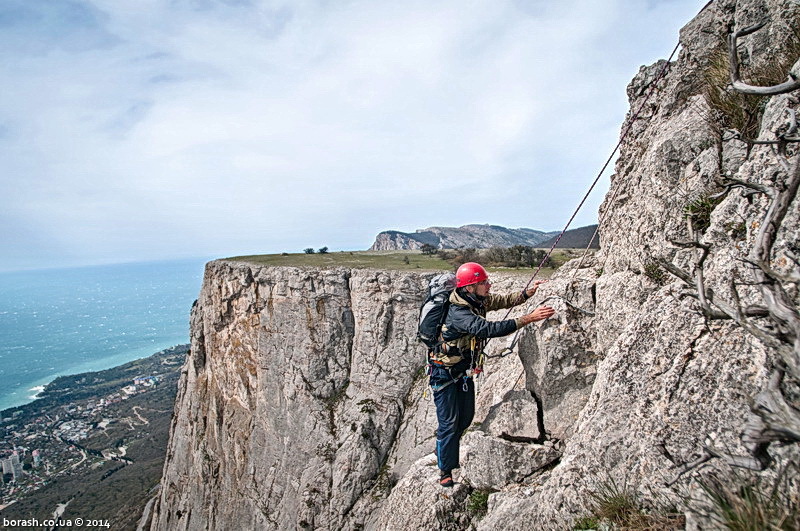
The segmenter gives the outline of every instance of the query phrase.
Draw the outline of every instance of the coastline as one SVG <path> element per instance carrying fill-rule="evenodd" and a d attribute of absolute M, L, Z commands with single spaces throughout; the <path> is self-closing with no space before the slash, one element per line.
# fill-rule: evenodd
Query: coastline
<path fill-rule="evenodd" d="M 58 378 L 86 373 L 98 372 L 116 368 L 130 362 L 147 358 L 155 353 L 188 343 L 188 337 L 161 341 L 158 345 L 139 347 L 126 352 L 103 357 L 95 360 L 81 362 L 55 372 L 45 377 L 27 382 L 17 382 L 12 389 L 0 391 L 0 415 L 7 410 L 21 407 L 32 403 L 41 397 L 42 392 Z"/>
<path fill-rule="evenodd" d="M 188 342 L 190 309 L 202 283 L 205 260 L 175 260 L 155 263 L 147 262 L 0 273 L 0 379 L 5 383 L 0 390 L 0 410 L 29 403 L 38 390 L 33 388 L 47 385 L 59 376 L 105 369 L 148 356 L 161 349 Z"/>
<path fill-rule="evenodd" d="M 17 398 L 11 405 L 7 404 L 12 401 L 7 398 L 18 393 L 15 392 L 0 395 L 0 418 L 5 417 L 9 411 L 21 409 L 30 406 L 37 406 L 37 401 L 42 400 L 57 383 L 61 379 L 119 369 L 131 363 L 187 345 L 188 341 L 187 340 L 172 342 L 165 346 L 144 347 L 133 350 L 127 353 L 95 360 L 71 367 L 60 373 L 35 381 L 33 385 L 21 383 L 18 389 L 24 389 L 25 399 Z M 32 391 L 37 391 L 34 395 L 30 395 Z"/>

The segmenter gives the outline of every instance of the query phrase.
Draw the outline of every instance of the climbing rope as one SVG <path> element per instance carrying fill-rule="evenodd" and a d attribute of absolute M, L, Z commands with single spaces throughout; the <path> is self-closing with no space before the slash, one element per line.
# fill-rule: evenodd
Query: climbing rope
<path fill-rule="evenodd" d="M 631 117 L 619 140 L 575 210 L 545 256 L 541 261 L 517 299 L 517 305 L 524 300 L 526 292 L 552 254 L 603 175 L 631 130 L 654 91 L 659 81 L 666 75 L 675 54 L 680 47 L 680 42 L 678 42 L 668 58 L 655 77 L 646 88 L 647 91 L 641 103 Z M 575 269 L 572 277 L 567 285 L 563 296 L 555 295 L 549 297 L 540 304 L 553 299 L 559 299 L 569 306 L 592 317 L 594 313 L 579 307 L 568 300 L 565 296 L 573 283 L 577 272 L 581 268 L 594 240 L 598 234 L 600 226 L 604 223 L 610 209 L 607 209 L 603 216 L 598 220 L 598 225 L 585 250 L 578 265 Z M 519 338 L 519 330 L 517 330 L 509 346 L 501 350 L 498 354 L 485 356 L 488 358 L 501 358 L 513 353 Z M 613 204 L 621 187 L 617 186 L 608 204 Z M 507 319 L 514 307 L 508 309 L 503 319 Z M 488 345 L 489 339 L 484 346 Z"/>

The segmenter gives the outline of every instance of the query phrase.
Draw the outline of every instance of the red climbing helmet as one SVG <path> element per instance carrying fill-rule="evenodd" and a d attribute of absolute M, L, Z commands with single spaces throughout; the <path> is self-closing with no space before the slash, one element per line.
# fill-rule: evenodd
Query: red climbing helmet
<path fill-rule="evenodd" d="M 478 283 L 488 279 L 488 275 L 485 269 L 480 264 L 473 262 L 468 262 L 461 265 L 456 272 L 457 287 L 461 287 Z"/>

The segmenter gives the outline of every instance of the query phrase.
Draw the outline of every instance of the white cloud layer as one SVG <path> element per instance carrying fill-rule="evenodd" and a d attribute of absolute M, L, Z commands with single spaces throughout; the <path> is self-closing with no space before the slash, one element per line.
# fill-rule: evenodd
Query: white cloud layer
<path fill-rule="evenodd" d="M 700 10 L 705 0 L 567 0 L 556 2 L 511 0 L 426 2 L 189 0 L 7 0 L 0 4 L 0 72 L 4 81 L 0 110 L 0 154 L 5 170 L 0 177 L 0 269 L 177 257 L 279 252 L 326 245 L 335 250 L 367 248 L 379 230 L 482 223 L 550 230 L 560 230 L 616 142 L 627 107 L 625 86 L 641 65 L 666 57 L 676 42 L 678 29 Z M 574 226 L 593 223 L 604 190 L 598 190 Z"/>

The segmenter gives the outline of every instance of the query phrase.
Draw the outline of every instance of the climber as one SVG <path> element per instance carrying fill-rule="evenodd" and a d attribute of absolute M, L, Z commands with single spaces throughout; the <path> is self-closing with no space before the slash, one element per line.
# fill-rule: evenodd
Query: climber
<path fill-rule="evenodd" d="M 430 384 L 433 390 L 438 422 L 436 452 L 440 474 L 440 486 L 453 487 L 452 470 L 459 467 L 459 445 L 462 434 L 472 422 L 475 407 L 475 389 L 472 377 L 482 370 L 482 349 L 488 338 L 505 336 L 531 323 L 549 318 L 556 312 L 550 306 L 542 306 L 519 318 L 492 322 L 485 319 L 486 312 L 515 306 L 522 303 L 535 293 L 543 280 L 536 281 L 533 286 L 523 292 L 504 295 L 489 294 L 491 286 L 486 270 L 479 263 L 469 262 L 460 266 L 456 273 L 456 288 L 450 296 L 450 305 L 441 334 L 442 344 L 430 357 Z"/>

